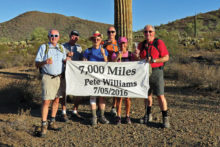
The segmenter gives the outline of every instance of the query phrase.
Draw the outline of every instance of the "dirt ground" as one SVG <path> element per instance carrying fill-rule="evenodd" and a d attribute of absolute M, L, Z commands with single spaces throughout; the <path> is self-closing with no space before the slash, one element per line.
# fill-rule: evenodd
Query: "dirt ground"
<path fill-rule="evenodd" d="M 36 147 L 43 146 L 84 146 L 133 146 L 204 146 L 216 147 L 220 145 L 220 94 L 216 93 L 199 92 L 195 90 L 186 87 L 177 81 L 172 79 L 166 78 L 166 91 L 165 95 L 168 101 L 169 113 L 171 125 L 171 129 L 165 129 L 161 128 L 162 117 L 157 100 L 154 96 L 153 113 L 153 122 L 147 126 L 147 125 L 139 123 L 139 119 L 144 115 L 144 99 L 132 99 L 131 115 L 132 123 L 131 125 L 126 124 L 116 125 L 114 123 L 114 119 L 110 114 L 110 100 L 108 100 L 106 111 L 106 117 L 110 120 L 110 124 L 105 125 L 99 124 L 94 127 L 89 124 L 89 117 L 91 116 L 89 102 L 80 105 L 79 110 L 79 114 L 86 118 L 86 121 L 71 117 L 70 112 L 68 114 L 70 121 L 65 123 L 60 121 L 60 109 L 57 116 L 57 123 L 62 129 L 60 132 L 48 131 L 46 138 L 38 138 L 35 133 L 39 126 L 41 121 L 40 114 L 40 104 L 36 105 L 30 109 L 24 110 L 20 109 L 13 104 L 10 104 L 10 100 L 5 100 L 6 95 L 1 90 L 6 85 L 13 81 L 15 76 L 21 76 L 24 78 L 29 70 L 28 68 L 24 68 L 24 70 L 19 69 L 15 69 L 11 71 L 0 71 L 0 80 L 1 82 L 0 89 L 0 146 L 4 147 L 13 146 L 17 147 L 30 146 Z M 68 111 L 73 107 L 73 103 L 68 103 Z M 125 111 L 122 111 L 122 116 L 125 116 Z M 10 74 L 13 73 L 21 73 L 19 74 Z"/>

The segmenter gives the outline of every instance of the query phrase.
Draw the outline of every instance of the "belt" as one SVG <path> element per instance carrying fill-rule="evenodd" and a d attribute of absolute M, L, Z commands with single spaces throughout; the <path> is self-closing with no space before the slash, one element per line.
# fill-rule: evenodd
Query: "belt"
<path fill-rule="evenodd" d="M 152 70 L 159 70 L 157 69 L 162 70 L 163 70 L 163 66 L 158 67 L 152 68 Z"/>
<path fill-rule="evenodd" d="M 51 76 L 51 79 L 53 79 L 57 77 L 61 77 L 61 74 L 57 75 L 52 75 L 47 73 L 43 73 L 49 76 Z"/>

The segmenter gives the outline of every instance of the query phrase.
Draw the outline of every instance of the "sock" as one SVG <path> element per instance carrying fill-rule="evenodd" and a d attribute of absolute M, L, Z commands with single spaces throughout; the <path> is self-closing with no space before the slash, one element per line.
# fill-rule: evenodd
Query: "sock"
<path fill-rule="evenodd" d="M 103 109 L 99 110 L 101 111 L 101 117 L 104 117 L 105 110 L 101 110 Z"/>
<path fill-rule="evenodd" d="M 73 110 L 72 112 L 73 114 L 77 114 L 77 110 Z"/>
<path fill-rule="evenodd" d="M 47 121 L 42 121 L 42 125 L 45 126 L 43 125 L 47 125 Z"/>
<path fill-rule="evenodd" d="M 147 106 L 146 113 L 148 116 L 151 112 L 151 106 Z"/>
<path fill-rule="evenodd" d="M 55 122 L 55 117 L 51 117 L 50 121 L 53 122 Z"/>
<path fill-rule="evenodd" d="M 168 115 L 168 111 L 166 110 L 167 111 L 162 111 L 162 115 L 163 117 L 167 117 Z"/>
<path fill-rule="evenodd" d="M 97 117 L 96 113 L 96 109 L 92 110 L 92 117 Z"/>
<path fill-rule="evenodd" d="M 66 114 L 66 110 L 62 110 L 62 114 L 65 115 Z"/>

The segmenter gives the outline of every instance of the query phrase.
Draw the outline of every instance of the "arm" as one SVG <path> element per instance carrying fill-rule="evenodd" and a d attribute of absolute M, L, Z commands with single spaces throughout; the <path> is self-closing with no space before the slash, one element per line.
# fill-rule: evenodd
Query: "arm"
<path fill-rule="evenodd" d="M 108 62 L 108 58 L 105 54 L 105 49 L 103 48 L 101 48 L 101 52 L 104 58 L 104 61 L 107 62 Z"/>
<path fill-rule="evenodd" d="M 169 59 L 169 55 L 166 55 L 166 56 L 155 59 L 155 63 L 163 63 L 168 61 Z M 152 63 L 152 60 L 151 61 Z"/>

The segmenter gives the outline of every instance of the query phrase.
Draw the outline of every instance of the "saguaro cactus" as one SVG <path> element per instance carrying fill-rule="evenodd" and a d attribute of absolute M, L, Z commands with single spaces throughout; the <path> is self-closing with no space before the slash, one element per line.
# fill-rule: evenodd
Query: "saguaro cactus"
<path fill-rule="evenodd" d="M 197 37 L 197 15 L 195 13 L 194 20 L 194 37 Z"/>
<path fill-rule="evenodd" d="M 114 22 L 117 33 L 117 37 L 124 36 L 128 38 L 128 49 L 131 50 L 132 50 L 132 17 L 132 0 L 115 0 L 114 3 Z"/>

